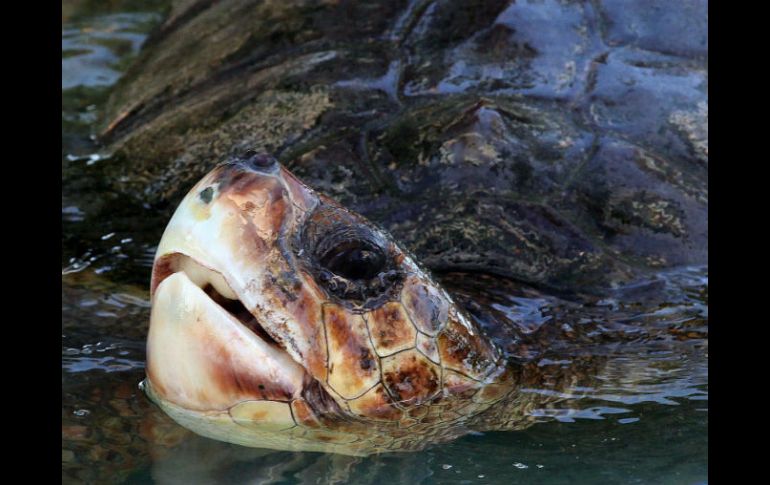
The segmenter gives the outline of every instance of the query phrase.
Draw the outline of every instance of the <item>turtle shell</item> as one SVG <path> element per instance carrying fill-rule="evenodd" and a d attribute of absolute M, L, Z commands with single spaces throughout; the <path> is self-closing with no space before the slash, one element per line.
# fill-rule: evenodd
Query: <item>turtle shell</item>
<path fill-rule="evenodd" d="M 707 2 L 563 2 L 455 1 L 415 2 L 257 2 L 230 0 L 222 2 L 179 2 L 145 46 L 143 54 L 111 96 L 100 135 L 114 155 L 111 167 L 117 189 L 174 207 L 190 186 L 219 162 L 250 148 L 273 153 L 306 183 L 387 229 L 431 269 L 491 272 L 541 286 L 580 291 L 628 279 L 646 269 L 703 263 L 707 260 L 707 173 L 708 147 Z"/>

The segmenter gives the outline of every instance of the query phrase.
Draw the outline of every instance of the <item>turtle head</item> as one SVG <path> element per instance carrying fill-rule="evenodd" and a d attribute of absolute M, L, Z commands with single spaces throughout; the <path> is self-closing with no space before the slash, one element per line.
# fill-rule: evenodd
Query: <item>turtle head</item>
<path fill-rule="evenodd" d="M 356 454 L 381 449 L 366 440 L 373 430 L 402 429 L 406 424 L 436 428 L 483 410 L 498 396 L 492 390 L 504 372 L 499 353 L 453 302 L 447 293 L 383 230 L 304 185 L 273 158 L 252 153 L 236 161 L 220 165 L 200 181 L 183 200 L 168 225 L 157 251 L 151 282 L 152 308 L 147 347 L 147 379 L 143 386 L 153 400 L 181 424 L 203 435 L 246 445 L 287 449 L 326 450 Z"/>

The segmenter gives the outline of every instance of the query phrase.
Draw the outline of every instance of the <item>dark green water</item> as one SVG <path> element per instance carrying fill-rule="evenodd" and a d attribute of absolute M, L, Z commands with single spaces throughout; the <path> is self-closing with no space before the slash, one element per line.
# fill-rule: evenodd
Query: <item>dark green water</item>
<path fill-rule="evenodd" d="M 244 448 L 205 439 L 185 431 L 151 405 L 136 387 L 144 375 L 144 344 L 149 318 L 148 284 L 154 250 L 166 223 L 151 206 L 107 189 L 102 170 L 111 160 L 91 139 L 98 113 L 114 83 L 136 55 L 148 31 L 161 20 L 165 2 L 135 1 L 111 2 L 66 1 L 62 26 L 62 174 L 63 253 L 62 258 L 62 478 L 65 483 L 550 483 L 635 483 L 694 484 L 707 482 L 708 416 L 708 268 L 681 268 L 650 277 L 648 284 L 618 289 L 596 305 L 581 307 L 532 291 L 503 293 L 480 287 L 469 291 L 467 298 L 484 296 L 494 302 L 496 310 L 522 329 L 533 331 L 556 325 L 590 325 L 594 344 L 547 349 L 539 358 L 543 368 L 568 373 L 581 358 L 593 361 L 590 375 L 568 389 L 532 388 L 527 393 L 562 393 L 563 401 L 555 408 L 532 411 L 541 421 L 526 430 L 473 435 L 416 453 L 384 455 L 360 458 L 314 453 L 279 452 Z M 461 281 L 449 285 L 466 288 Z"/>

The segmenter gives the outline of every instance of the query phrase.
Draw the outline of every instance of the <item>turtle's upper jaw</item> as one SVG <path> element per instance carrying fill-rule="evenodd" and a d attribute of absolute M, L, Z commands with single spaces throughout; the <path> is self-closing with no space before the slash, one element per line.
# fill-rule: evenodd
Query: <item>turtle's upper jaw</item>
<path fill-rule="evenodd" d="M 446 293 L 431 280 L 389 236 L 369 222 L 306 187 L 280 165 L 265 158 L 255 157 L 221 165 L 201 180 L 182 201 L 166 229 L 156 254 L 151 287 L 153 308 L 148 342 L 147 373 L 151 396 L 182 423 L 186 412 L 198 412 L 197 422 L 221 415 L 244 426 L 272 424 L 341 430 L 340 421 L 402 425 L 405 421 L 428 420 L 428 407 L 437 409 L 430 426 L 440 424 L 454 407 L 466 413 L 483 410 L 486 397 L 478 401 L 476 393 L 501 373 L 500 355 L 457 308 Z M 219 432 L 223 424 L 199 426 L 187 420 L 185 424 L 203 434 L 246 444 L 250 441 Z M 355 433 L 371 432 L 366 426 Z"/>

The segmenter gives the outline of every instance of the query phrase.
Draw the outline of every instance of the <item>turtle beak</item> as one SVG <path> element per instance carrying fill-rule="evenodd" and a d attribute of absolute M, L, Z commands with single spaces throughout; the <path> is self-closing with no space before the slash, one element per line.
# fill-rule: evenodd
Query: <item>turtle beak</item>
<path fill-rule="evenodd" d="M 147 348 L 147 374 L 156 394 L 165 400 L 187 409 L 202 411 L 226 410 L 240 402 L 252 400 L 287 401 L 297 397 L 302 389 L 306 374 L 304 369 L 275 344 L 254 330 L 256 323 L 241 320 L 197 285 L 185 271 L 180 270 L 165 278 L 158 286 L 154 294 Z"/>

